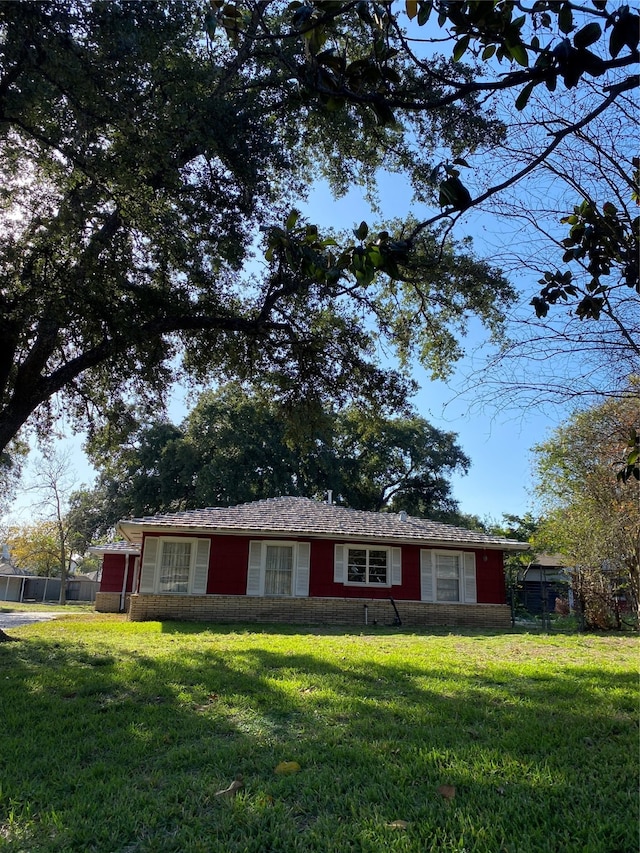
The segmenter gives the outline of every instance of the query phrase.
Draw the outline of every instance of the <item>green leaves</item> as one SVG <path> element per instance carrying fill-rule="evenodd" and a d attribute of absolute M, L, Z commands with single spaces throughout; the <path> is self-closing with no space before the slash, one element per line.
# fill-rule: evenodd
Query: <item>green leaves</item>
<path fill-rule="evenodd" d="M 574 29 L 573 22 L 573 14 L 571 4 L 570 2 L 564 2 L 560 7 L 558 15 L 558 27 L 560 31 L 565 34 L 569 34 Z"/>
<path fill-rule="evenodd" d="M 635 427 L 630 432 L 627 448 L 629 452 L 624 465 L 617 473 L 617 477 L 618 481 L 625 483 L 633 477 L 636 481 L 640 481 L 640 434 Z"/>
<path fill-rule="evenodd" d="M 454 210 L 464 210 L 470 205 L 472 200 L 469 192 L 456 175 L 450 175 L 447 179 L 442 182 L 439 187 L 439 203 L 441 207 L 450 207 Z"/>
<path fill-rule="evenodd" d="M 638 223 L 630 223 L 612 202 L 604 202 L 601 212 L 591 202 L 584 200 L 574 208 L 573 213 L 563 218 L 560 222 L 570 226 L 568 236 L 561 241 L 565 251 L 563 257 L 565 263 L 578 262 L 591 277 L 579 288 L 574 284 L 571 271 L 548 273 L 538 282 L 544 286 L 532 302 L 538 317 L 546 316 L 550 306 L 560 301 L 567 303 L 571 299 L 577 299 L 573 311 L 582 320 L 599 320 L 610 293 L 617 283 L 609 278 L 616 272 L 620 282 L 636 291 L 640 290 L 637 259 L 639 251 L 638 236 Z"/>
<path fill-rule="evenodd" d="M 579 49 L 585 49 L 598 41 L 602 34 L 602 29 L 599 23 L 593 22 L 585 26 L 574 35 L 574 46 Z"/>
<path fill-rule="evenodd" d="M 516 99 L 515 106 L 518 111 L 521 111 L 525 108 L 534 89 L 537 84 L 535 81 L 530 81 L 521 91 Z"/>
<path fill-rule="evenodd" d="M 367 236 L 369 232 L 368 226 L 366 222 L 362 221 L 356 230 L 354 228 L 354 234 L 358 240 L 364 240 Z"/>

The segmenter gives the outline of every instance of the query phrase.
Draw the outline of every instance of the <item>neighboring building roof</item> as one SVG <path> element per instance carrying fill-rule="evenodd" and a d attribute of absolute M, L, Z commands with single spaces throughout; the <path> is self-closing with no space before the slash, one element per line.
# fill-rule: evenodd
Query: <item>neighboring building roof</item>
<path fill-rule="evenodd" d="M 96 572 L 89 573 L 69 574 L 67 580 L 71 581 L 90 582 L 96 583 L 95 582 L 100 579 L 95 577 Z"/>
<path fill-rule="evenodd" d="M 102 575 L 102 569 L 97 569 L 99 570 L 92 571 L 76 577 L 88 580 L 94 582 L 100 582 Z"/>
<path fill-rule="evenodd" d="M 424 519 L 412 517 L 405 514 L 380 513 L 355 510 L 300 497 L 282 497 L 252 502 L 225 508 L 211 508 L 122 520 L 117 528 L 130 542 L 141 543 L 143 532 L 188 531 L 192 533 L 245 533 L 251 535 L 277 534 L 322 538 L 329 536 L 340 539 L 373 540 L 385 540 L 397 542 L 417 542 L 427 544 L 507 550 L 520 550 L 529 548 L 528 544 Z"/>
<path fill-rule="evenodd" d="M 127 541 L 120 541 L 101 545 L 88 547 L 88 552 L 99 555 L 110 554 L 123 554 L 140 555 L 140 546 Z"/>
<path fill-rule="evenodd" d="M 18 568 L 13 565 L 9 562 L 4 560 L 0 560 L 0 575 L 5 576 L 22 576 L 20 577 L 30 576 L 28 572 Z"/>
<path fill-rule="evenodd" d="M 567 559 L 557 554 L 537 554 L 531 562 L 532 567 L 553 568 L 565 568 L 567 565 Z"/>

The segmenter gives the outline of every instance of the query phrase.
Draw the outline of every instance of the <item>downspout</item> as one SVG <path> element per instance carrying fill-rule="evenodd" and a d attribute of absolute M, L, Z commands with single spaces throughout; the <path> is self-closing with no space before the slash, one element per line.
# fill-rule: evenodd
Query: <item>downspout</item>
<path fill-rule="evenodd" d="M 132 587 L 132 593 L 136 594 L 139 593 L 140 571 L 140 556 L 136 556 L 134 562 L 134 571 Z"/>
<path fill-rule="evenodd" d="M 21 586 L 20 597 L 19 599 L 20 603 L 23 603 L 24 593 L 24 588 L 26 579 L 24 576 L 21 580 Z"/>
<path fill-rule="evenodd" d="M 125 565 L 123 581 L 122 589 L 120 597 L 120 601 L 119 612 L 125 612 L 126 591 L 128 580 L 129 568 L 130 554 L 127 552 L 125 555 Z"/>

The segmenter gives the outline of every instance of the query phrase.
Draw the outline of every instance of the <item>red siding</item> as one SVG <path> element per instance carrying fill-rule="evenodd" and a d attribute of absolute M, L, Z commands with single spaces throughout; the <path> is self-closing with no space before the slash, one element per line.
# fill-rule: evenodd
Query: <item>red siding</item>
<path fill-rule="evenodd" d="M 126 555 L 122 554 L 103 554 L 102 572 L 100 592 L 122 592 L 126 561 Z M 129 570 L 126 591 L 131 593 L 134 570 L 135 555 L 129 555 Z"/>
<path fill-rule="evenodd" d="M 402 584 L 384 588 L 348 586 L 334 582 L 334 550 L 335 542 L 331 540 L 320 540 L 311 542 L 311 568 L 310 597 L 373 598 L 387 598 L 391 597 L 407 600 L 420 600 L 419 547 L 410 545 L 402 546 Z"/>
<path fill-rule="evenodd" d="M 420 545 L 402 545 L 402 584 L 384 588 L 348 586 L 333 582 L 335 540 L 318 540 L 298 539 L 298 541 L 311 541 L 309 597 L 325 597 L 382 599 L 392 597 L 399 600 L 421 601 L 420 577 Z M 207 594 L 228 595 L 246 595 L 249 547 L 250 539 L 285 539 L 291 542 L 295 537 L 271 537 L 222 535 L 211 537 L 211 547 Z M 502 551 L 476 550 L 477 603 L 489 603 L 502 604 L 506 602 Z M 121 591 L 124 561 L 121 555 L 105 555 L 102 591 Z M 113 571 L 113 585 L 105 586 L 107 559 L 122 563 L 118 576 Z M 133 561 L 130 567 L 129 589 L 133 570 Z M 178 535 L 190 535 L 186 532 Z"/>
<path fill-rule="evenodd" d="M 485 550 L 487 551 L 476 551 L 476 574 L 477 596 L 478 603 L 506 603 L 506 592 L 503 565 L 503 551 Z"/>
<path fill-rule="evenodd" d="M 207 594 L 242 595 L 246 594 L 249 547 L 249 541 L 248 537 L 228 536 L 212 537 L 211 545 L 209 575 L 207 587 Z"/>

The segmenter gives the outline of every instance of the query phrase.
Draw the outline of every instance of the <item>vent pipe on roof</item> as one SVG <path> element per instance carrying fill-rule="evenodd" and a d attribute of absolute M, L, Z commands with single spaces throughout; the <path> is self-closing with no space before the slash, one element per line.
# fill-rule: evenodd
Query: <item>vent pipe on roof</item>
<path fill-rule="evenodd" d="M 408 517 L 406 511 L 402 510 L 399 514 L 400 521 L 402 522 L 406 522 Z"/>
<path fill-rule="evenodd" d="M 328 489 L 327 494 L 327 502 L 328 506 L 333 504 L 333 500 L 332 495 L 333 497 L 333 491 Z"/>

